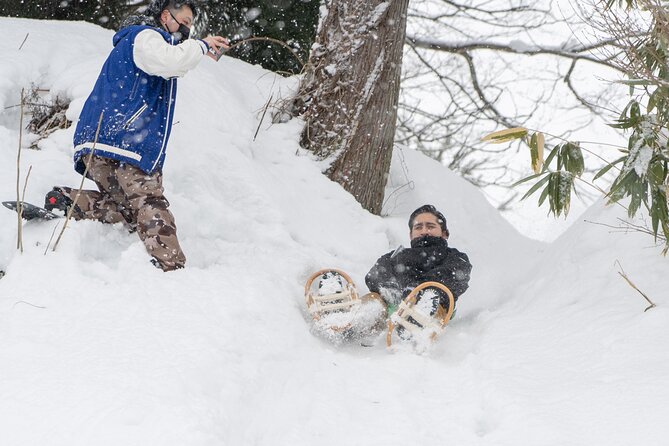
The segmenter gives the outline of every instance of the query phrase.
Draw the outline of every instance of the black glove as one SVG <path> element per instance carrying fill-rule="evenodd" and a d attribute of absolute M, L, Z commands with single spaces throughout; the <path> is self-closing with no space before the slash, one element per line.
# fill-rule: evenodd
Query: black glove
<path fill-rule="evenodd" d="M 407 248 L 397 253 L 392 259 L 392 261 L 396 274 L 405 274 L 415 276 L 415 275 L 423 272 L 424 266 L 427 261 L 422 250 L 418 250 L 410 248 Z"/>

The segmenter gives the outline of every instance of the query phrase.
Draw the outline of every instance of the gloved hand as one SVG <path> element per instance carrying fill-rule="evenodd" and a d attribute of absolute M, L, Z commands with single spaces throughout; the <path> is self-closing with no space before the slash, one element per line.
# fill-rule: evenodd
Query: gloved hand
<path fill-rule="evenodd" d="M 410 248 L 406 248 L 395 255 L 392 259 L 392 261 L 396 274 L 405 274 L 414 276 L 423 272 L 424 266 L 427 260 L 424 256 L 424 251 Z"/>

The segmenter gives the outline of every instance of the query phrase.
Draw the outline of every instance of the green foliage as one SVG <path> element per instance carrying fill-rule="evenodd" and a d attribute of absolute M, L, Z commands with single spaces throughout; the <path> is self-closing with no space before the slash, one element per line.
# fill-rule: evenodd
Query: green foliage
<path fill-rule="evenodd" d="M 308 60 L 309 51 L 315 39 L 319 16 L 320 0 L 240 0 L 233 2 L 218 0 L 211 0 L 207 2 L 206 11 L 208 23 L 206 28 L 209 33 L 218 34 L 229 37 L 233 43 L 252 37 L 267 37 L 284 42 L 304 61 Z M 260 64 L 266 69 L 296 73 L 300 72 L 302 67 L 290 50 L 276 43 L 269 41 L 253 41 L 236 46 L 228 54 L 254 64 Z"/>
<path fill-rule="evenodd" d="M 566 218 L 570 208 L 570 201 L 575 179 L 581 176 L 584 171 L 584 162 L 581 149 L 578 144 L 568 142 L 556 146 L 551 149 L 547 158 L 543 163 L 543 167 L 540 173 L 531 176 L 519 181 L 516 185 L 536 178 L 540 178 L 527 192 L 522 199 L 526 198 L 543 188 L 540 195 L 538 203 L 540 207 L 548 199 L 550 211 L 557 217 L 563 214 Z M 554 171 L 550 166 L 555 162 Z"/>
<path fill-rule="evenodd" d="M 661 118 L 661 114 L 642 114 L 640 104 L 636 101 L 631 101 L 613 127 L 631 130 L 627 150 L 623 151 L 625 155 L 600 171 L 595 178 L 599 178 L 614 165 L 622 165 L 619 173 L 610 187 L 608 195 L 610 202 L 617 202 L 629 196 L 628 216 L 633 217 L 643 205 L 651 216 L 653 232 L 657 236 L 660 229 L 665 238 L 669 238 L 669 214 L 667 208 L 667 192 L 669 151 L 667 147 L 666 118 Z M 648 96 L 649 100 L 654 97 L 653 108 L 657 110 L 666 108 L 669 101 L 666 94 L 657 94 L 659 88 Z"/>
<path fill-rule="evenodd" d="M 627 149 L 621 150 L 622 155 L 595 174 L 593 182 L 611 172 L 618 171 L 606 194 L 610 203 L 629 198 L 628 213 L 630 218 L 635 216 L 642 207 L 646 209 L 651 217 L 652 229 L 656 239 L 660 233 L 665 240 L 664 255 L 669 251 L 669 206 L 668 201 L 669 177 L 669 14 L 666 9 L 647 7 L 654 23 L 649 34 L 640 37 L 634 45 L 626 50 L 629 67 L 629 79 L 621 82 L 630 87 L 630 94 L 633 98 L 611 126 L 629 133 Z M 551 212 L 557 216 L 568 213 L 570 199 L 575 179 L 580 177 L 585 169 L 581 148 L 576 143 L 568 142 L 556 145 L 548 154 L 541 171 L 537 173 L 537 166 L 541 165 L 535 135 L 528 139 L 508 131 L 517 139 L 522 139 L 530 145 L 532 167 L 535 174 L 518 181 L 516 185 L 531 181 L 536 181 L 522 199 L 540 191 L 539 206 L 548 200 Z M 607 0 L 607 7 L 620 6 L 629 8 L 650 6 L 645 0 Z"/>
<path fill-rule="evenodd" d="M 535 174 L 518 181 L 514 186 L 533 180 L 538 180 L 521 199 L 527 198 L 540 190 L 539 207 L 548 199 L 550 210 L 556 217 L 562 215 L 567 216 L 570 208 L 570 201 L 575 179 L 580 177 L 585 169 L 584 160 L 581 147 L 576 143 L 568 142 L 557 145 L 551 149 L 547 158 L 538 160 L 540 146 L 543 156 L 543 134 L 538 132 L 527 138 L 527 129 L 524 133 L 508 130 L 505 134 L 498 132 L 485 136 L 484 140 L 493 140 L 492 134 L 509 141 L 509 135 L 515 135 L 515 139 L 524 140 L 530 147 L 532 164 Z M 550 168 L 554 161 L 554 171 Z M 542 166 L 540 172 L 538 166 Z"/>
<path fill-rule="evenodd" d="M 669 148 L 667 142 L 666 124 L 659 123 L 657 115 L 643 114 L 641 104 L 633 100 L 627 106 L 612 127 L 631 131 L 627 149 L 622 151 L 625 155 L 603 167 L 594 177 L 593 181 L 603 176 L 616 167 L 619 172 L 611 185 L 607 194 L 610 203 L 617 202 L 629 197 L 628 214 L 630 218 L 636 215 L 642 206 L 648 209 L 655 237 L 661 230 L 665 240 L 669 240 L 669 212 L 667 200 L 667 186 L 669 182 Z M 537 133 L 530 140 L 525 139 L 531 149 L 531 161 L 536 173 L 517 182 L 514 186 L 530 181 L 537 180 L 523 197 L 524 199 L 541 190 L 539 201 L 539 207 L 548 199 L 550 210 L 555 216 L 568 215 L 571 195 L 574 187 L 574 180 L 584 174 L 585 164 L 581 147 L 577 143 L 567 142 L 553 146 L 543 164 L 542 172 L 536 172 L 537 161 L 535 151 Z M 662 104 L 663 108 L 669 100 L 664 99 Z M 515 139 L 524 139 L 518 135 Z"/>

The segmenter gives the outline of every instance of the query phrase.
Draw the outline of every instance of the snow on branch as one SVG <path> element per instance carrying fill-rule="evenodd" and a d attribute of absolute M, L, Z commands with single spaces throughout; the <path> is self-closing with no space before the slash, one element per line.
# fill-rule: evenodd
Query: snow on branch
<path fill-rule="evenodd" d="M 590 44 L 569 46 L 565 44 L 558 46 L 542 46 L 525 42 L 517 41 L 512 41 L 507 44 L 482 41 L 471 41 L 464 43 L 460 43 L 414 37 L 407 37 L 406 43 L 414 47 L 459 54 L 479 50 L 489 50 L 530 56 L 539 55 L 553 55 L 571 59 L 585 60 L 594 63 L 603 65 L 611 68 L 618 69 L 618 67 L 610 62 L 608 58 L 603 59 L 587 53 L 604 47 L 619 46 L 616 39 L 606 40 Z"/>

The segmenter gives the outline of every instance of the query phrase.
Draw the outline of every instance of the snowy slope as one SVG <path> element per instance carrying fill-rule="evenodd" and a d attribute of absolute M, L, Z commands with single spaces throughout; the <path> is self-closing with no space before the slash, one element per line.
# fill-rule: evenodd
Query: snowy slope
<path fill-rule="evenodd" d="M 639 234 L 610 234 L 605 227 L 580 222 L 550 246 L 526 239 L 509 226 L 475 188 L 437 163 L 405 148 L 396 148 L 383 218 L 367 214 L 352 198 L 320 173 L 322 166 L 298 147 L 299 122 L 271 125 L 267 116 L 253 142 L 266 99 L 288 97 L 296 82 L 225 57 L 217 63 L 207 60 L 180 81 L 177 114 L 165 170 L 165 185 L 188 262 L 186 269 L 166 274 L 152 267 L 140 241 L 121 227 L 72 221 L 56 252 L 44 251 L 54 229 L 54 223 L 25 223 L 23 255 L 16 251 L 16 216 L 0 209 L 0 268 L 8 273 L 0 282 L 0 431 L 5 445 L 410 445 L 662 445 L 669 433 L 666 426 L 669 371 L 666 259 Z M 471 289 L 461 298 L 458 314 L 438 343 L 422 356 L 405 349 L 389 354 L 382 345 L 336 347 L 310 333 L 302 297 L 303 282 L 310 273 L 325 266 L 348 270 L 364 292 L 363 277 L 378 256 L 408 241 L 407 215 L 426 201 L 445 211 L 453 245 L 469 254 L 474 267 Z M 0 190 L 7 200 L 15 196 L 18 108 L 20 89 L 34 83 L 73 100 L 68 115 L 75 120 L 110 47 L 112 33 L 89 24 L 0 19 L 6 37 L 0 48 Z M 53 184 L 78 186 L 80 178 L 71 168 L 71 128 L 40 142 L 41 151 L 23 151 L 22 171 L 33 165 L 26 200 L 39 204 Z M 616 258 L 639 287 L 655 300 L 659 307 L 644 313 L 645 301 L 617 275 Z M 596 204 L 586 219 L 614 223 L 624 212 Z"/>

